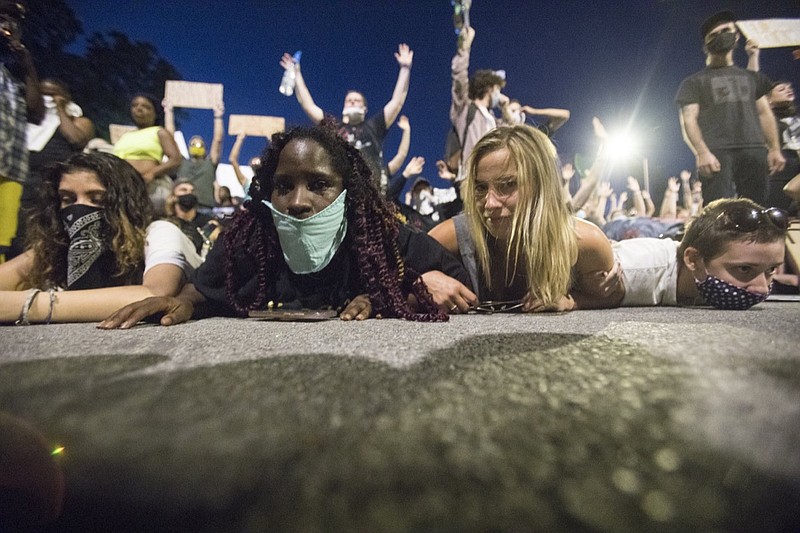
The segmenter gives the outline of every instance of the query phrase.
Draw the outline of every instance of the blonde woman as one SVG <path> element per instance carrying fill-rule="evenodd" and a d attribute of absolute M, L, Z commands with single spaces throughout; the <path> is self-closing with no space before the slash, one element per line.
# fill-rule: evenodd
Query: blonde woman
<path fill-rule="evenodd" d="M 564 199 L 556 150 L 546 135 L 528 125 L 497 128 L 483 137 L 475 146 L 467 162 L 467 174 L 462 190 L 465 208 L 464 213 L 435 227 L 429 234 L 451 252 L 460 255 L 471 277 L 474 292 L 462 287 L 458 290 L 450 290 L 448 300 L 437 302 L 452 313 L 466 312 L 488 302 L 508 302 L 525 312 L 562 311 L 585 308 L 611 307 L 619 301 L 617 278 L 613 275 L 605 285 L 602 278 L 615 267 L 611 244 L 599 228 L 588 222 L 573 217 Z M 592 172 L 599 171 L 597 162 Z"/>

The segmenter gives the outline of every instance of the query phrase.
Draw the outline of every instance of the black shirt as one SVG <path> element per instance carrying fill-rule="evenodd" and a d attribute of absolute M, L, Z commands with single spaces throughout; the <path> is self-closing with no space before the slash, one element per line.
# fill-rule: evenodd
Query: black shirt
<path fill-rule="evenodd" d="M 296 274 L 291 271 L 281 255 L 275 278 L 267 281 L 267 299 L 287 309 L 305 309 L 341 308 L 347 300 L 365 292 L 359 277 L 356 255 L 352 251 L 352 242 L 349 235 L 342 244 L 329 265 L 319 272 L 308 274 Z M 439 270 L 470 287 L 469 277 L 460 260 L 448 252 L 436 241 L 424 233 L 415 231 L 404 225 L 400 225 L 397 241 L 399 251 L 407 267 L 420 274 L 433 270 Z M 233 316 L 237 314 L 229 304 L 225 294 L 226 267 L 225 258 L 227 252 L 223 233 L 209 253 L 205 261 L 194 273 L 191 280 L 197 289 L 208 301 L 206 312 L 212 315 Z M 238 299 L 243 302 L 250 302 L 258 292 L 256 260 L 247 249 L 240 247 L 235 250 L 235 269 L 232 273 L 238 290 Z"/>

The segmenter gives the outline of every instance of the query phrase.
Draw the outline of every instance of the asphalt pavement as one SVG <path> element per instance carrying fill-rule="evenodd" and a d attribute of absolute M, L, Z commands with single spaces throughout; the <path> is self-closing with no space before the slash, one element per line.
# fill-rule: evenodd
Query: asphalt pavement
<path fill-rule="evenodd" d="M 168 328 L 145 324 L 128 331 L 100 331 L 91 324 L 0 327 L 0 411 L 25 427 L 39 434 L 64 480 L 63 510 L 46 531 L 798 531 L 800 520 L 800 303 L 767 302 L 745 312 L 666 308 L 619 309 L 551 315 L 456 316 L 448 323 L 415 323 L 398 320 L 298 323 L 211 318 Z M 0 488 L 24 463 L 7 464 L 8 450 L 0 450 Z"/>

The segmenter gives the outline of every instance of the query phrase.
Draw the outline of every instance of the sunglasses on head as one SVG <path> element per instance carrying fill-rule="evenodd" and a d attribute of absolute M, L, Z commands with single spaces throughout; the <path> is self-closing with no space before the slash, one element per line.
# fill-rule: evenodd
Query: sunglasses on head
<path fill-rule="evenodd" d="M 716 218 L 715 223 L 720 224 L 723 229 L 747 233 L 755 231 L 764 223 L 768 223 L 779 229 L 784 231 L 788 229 L 789 223 L 789 218 L 786 212 L 778 208 L 773 207 L 761 210 L 742 206 L 723 210 Z"/>

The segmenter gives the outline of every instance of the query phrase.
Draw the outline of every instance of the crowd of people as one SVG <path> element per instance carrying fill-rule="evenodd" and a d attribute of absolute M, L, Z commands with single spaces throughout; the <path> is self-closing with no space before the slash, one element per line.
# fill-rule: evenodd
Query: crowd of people
<path fill-rule="evenodd" d="M 748 69 L 733 66 L 732 52 L 740 39 L 732 12 L 715 13 L 700 28 L 707 68 L 683 81 L 676 97 L 684 138 L 697 159 L 697 173 L 685 169 L 668 180 L 658 214 L 648 189 L 630 175 L 621 191 L 612 187 L 606 132 L 599 118 L 592 122 L 599 149 L 587 169 L 560 157 L 550 137 L 571 117 L 567 109 L 533 107 L 507 97 L 504 71 L 469 70 L 475 28 L 461 27 L 452 64 L 451 132 L 445 157 L 435 163 L 439 177 L 449 181 L 450 188 L 434 189 L 422 175 L 425 159 L 410 157 L 411 121 L 401 113 L 410 86 L 414 52 L 402 43 L 395 54 L 399 74 L 389 102 L 370 115 L 364 95 L 354 89 L 346 93 L 340 118 L 324 111 L 313 100 L 298 60 L 286 53 L 279 63 L 294 75 L 296 99 L 312 123 L 273 135 L 260 157 L 251 159 L 246 171 L 238 162 L 245 135 L 237 137 L 229 158 L 246 198 L 235 198 L 215 179 L 224 137 L 224 106 L 214 107 L 214 135 L 207 151 L 204 138 L 190 137 L 186 159 L 175 141 L 174 107 L 145 93 L 132 96 L 130 110 L 134 127 L 111 145 L 96 140 L 94 127 L 59 80 L 39 80 L 31 56 L 19 40 L 24 10 L 19 3 L 0 0 L 3 46 L 0 85 L 3 155 L 0 159 L 0 292 L 0 322 L 33 323 L 99 321 L 102 328 L 128 328 L 153 315 L 165 326 L 207 316 L 274 316 L 323 310 L 346 321 L 377 317 L 440 322 L 453 314 L 477 312 L 560 312 L 630 305 L 709 305 L 723 309 L 745 309 L 767 298 L 777 278 L 797 290 L 797 272 L 784 272 L 785 238 L 800 195 L 800 123 L 789 82 L 772 82 L 759 71 L 757 43 L 748 42 Z M 384 138 L 395 120 L 404 134 L 394 157 L 384 157 Z"/>

